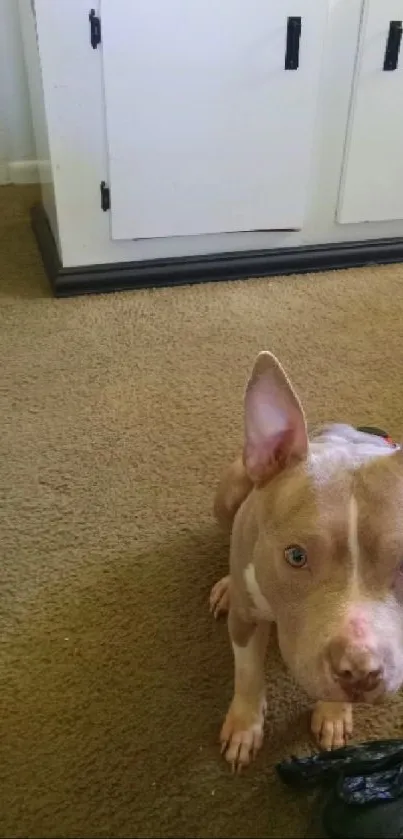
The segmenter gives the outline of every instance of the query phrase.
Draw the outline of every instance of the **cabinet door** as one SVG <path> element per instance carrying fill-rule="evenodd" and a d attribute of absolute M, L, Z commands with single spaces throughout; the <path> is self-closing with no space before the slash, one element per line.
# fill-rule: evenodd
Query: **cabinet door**
<path fill-rule="evenodd" d="M 326 21 L 327 0 L 141 0 L 102 0 L 101 7 L 104 81 L 109 168 L 112 237 L 118 239 L 188 235 L 250 230 L 300 228 L 304 217 L 323 40 Z M 287 37 L 289 45 L 290 69 L 285 68 Z"/>
<path fill-rule="evenodd" d="M 341 223 L 383 221 L 403 218 L 403 40 L 400 48 L 403 19 L 403 0 L 367 0 L 364 11 L 355 82 L 352 98 L 343 175 L 338 212 L 338 219 Z"/>

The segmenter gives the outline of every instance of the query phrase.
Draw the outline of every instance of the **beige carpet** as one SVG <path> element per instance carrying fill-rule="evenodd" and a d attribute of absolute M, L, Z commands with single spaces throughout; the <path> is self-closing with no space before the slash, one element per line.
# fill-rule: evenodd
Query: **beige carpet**
<path fill-rule="evenodd" d="M 55 301 L 50 296 L 28 220 L 28 208 L 34 197 L 33 188 L 0 189 L 0 419 L 0 622 L 0 833 L 1 837 L 300 837 L 307 830 L 310 802 L 282 786 L 273 772 L 274 763 L 307 744 L 307 705 L 282 668 L 274 650 L 269 661 L 269 715 L 265 749 L 252 771 L 233 779 L 219 755 L 216 739 L 231 691 L 231 658 L 224 624 L 214 625 L 207 611 L 207 596 L 213 580 L 226 569 L 227 549 L 210 513 L 216 475 L 240 442 L 242 389 L 257 350 L 269 347 L 281 357 L 298 387 L 311 421 L 330 419 L 381 424 L 397 436 L 402 431 L 403 311 L 403 267 L 396 266 L 282 279 L 228 283 Z M 362 711 L 357 717 L 357 737 L 402 735 L 403 699 L 399 697 L 386 708 Z"/>

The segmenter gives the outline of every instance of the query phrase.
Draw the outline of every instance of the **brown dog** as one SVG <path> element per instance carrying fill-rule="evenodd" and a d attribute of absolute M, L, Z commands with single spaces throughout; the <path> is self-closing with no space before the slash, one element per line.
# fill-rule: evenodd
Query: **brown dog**
<path fill-rule="evenodd" d="M 229 608 L 228 625 L 235 666 L 234 693 L 220 736 L 227 761 L 236 766 L 247 765 L 262 743 L 265 708 L 264 660 L 271 624 L 276 623 L 282 657 L 295 678 L 316 704 L 311 726 L 322 748 L 333 748 L 343 744 L 352 731 L 352 702 L 357 701 L 375 702 L 398 689 L 403 681 L 403 453 L 376 436 L 361 433 L 346 425 L 332 425 L 309 437 L 302 406 L 278 360 L 266 351 L 259 355 L 246 389 L 244 404 L 244 453 L 225 471 L 216 493 L 215 512 L 219 522 L 231 528 L 230 574 L 218 582 L 211 592 L 211 608 L 216 615 Z"/>

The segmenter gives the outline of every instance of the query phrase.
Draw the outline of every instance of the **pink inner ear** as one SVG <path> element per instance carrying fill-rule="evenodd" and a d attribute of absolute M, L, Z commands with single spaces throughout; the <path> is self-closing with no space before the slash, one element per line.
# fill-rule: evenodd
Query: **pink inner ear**
<path fill-rule="evenodd" d="M 308 443 L 305 420 L 302 409 L 290 386 L 276 387 L 262 375 L 250 388 L 246 395 L 245 406 L 245 435 L 244 458 L 245 466 L 252 480 L 259 481 L 266 479 L 286 466 L 295 458 L 301 459 L 306 456 Z"/>
<path fill-rule="evenodd" d="M 274 434 L 267 440 L 262 440 L 258 445 L 250 443 L 245 443 L 244 455 L 245 465 L 250 476 L 255 480 L 261 480 L 266 478 L 285 467 L 292 457 L 294 433 L 292 427 Z"/>

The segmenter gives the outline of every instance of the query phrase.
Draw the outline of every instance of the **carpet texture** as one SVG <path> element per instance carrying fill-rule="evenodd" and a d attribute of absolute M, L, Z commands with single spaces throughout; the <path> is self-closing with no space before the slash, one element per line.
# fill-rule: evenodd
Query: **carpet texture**
<path fill-rule="evenodd" d="M 284 788 L 273 773 L 274 762 L 308 747 L 308 702 L 286 673 L 274 648 L 268 662 L 269 713 L 265 746 L 255 766 L 240 777 L 232 778 L 216 746 L 219 729 L 232 690 L 232 665 L 225 624 L 213 623 L 206 608 L 210 586 L 227 568 L 227 544 L 214 523 L 211 511 L 213 488 L 221 467 L 237 450 L 241 437 L 241 403 L 245 380 L 257 351 L 268 347 L 281 357 L 301 395 L 310 421 L 336 420 L 382 425 L 397 437 L 402 433 L 403 307 L 403 266 L 391 266 L 309 276 L 215 284 L 55 301 L 50 295 L 27 216 L 36 189 L 7 187 L 0 190 L 0 466 L 0 833 L 1 837 L 299 837 L 307 833 L 311 801 Z M 400 695 L 383 708 L 361 709 L 356 715 L 356 737 L 401 736 L 403 699 Z"/>

